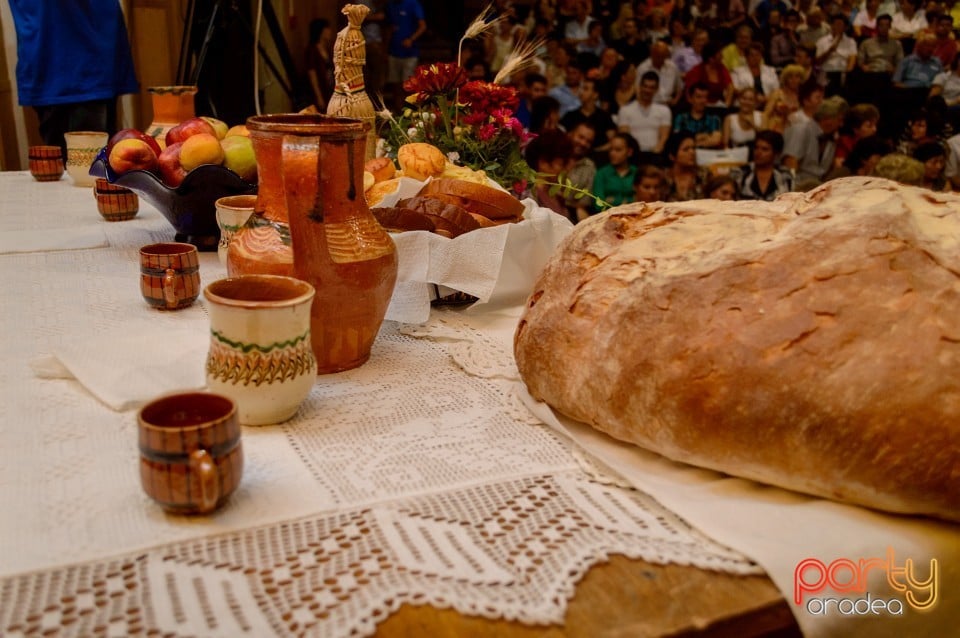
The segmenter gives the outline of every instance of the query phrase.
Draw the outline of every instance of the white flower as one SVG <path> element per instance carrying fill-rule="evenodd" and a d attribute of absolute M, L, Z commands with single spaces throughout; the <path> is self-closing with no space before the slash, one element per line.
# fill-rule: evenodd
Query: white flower
<path fill-rule="evenodd" d="M 455 151 L 452 151 L 447 153 L 447 158 L 451 163 L 455 163 L 459 161 L 460 157 L 459 152 Z"/>
<path fill-rule="evenodd" d="M 407 133 L 408 137 L 412 138 L 416 137 L 419 131 L 417 127 L 412 127 L 407 130 Z"/>

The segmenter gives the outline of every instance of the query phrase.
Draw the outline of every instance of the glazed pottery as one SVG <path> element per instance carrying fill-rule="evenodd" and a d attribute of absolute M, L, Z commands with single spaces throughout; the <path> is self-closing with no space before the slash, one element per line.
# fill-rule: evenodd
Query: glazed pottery
<path fill-rule="evenodd" d="M 107 145 L 109 135 L 105 132 L 87 131 L 73 131 L 64 134 L 67 149 L 66 170 L 74 185 L 88 187 L 94 185 L 95 177 L 89 173 L 91 166 L 101 150 Z"/>
<path fill-rule="evenodd" d="M 309 393 L 316 379 L 316 362 L 311 349 L 310 308 L 316 292 L 310 284 L 290 277 L 269 275 L 247 275 L 241 277 L 222 279 L 209 284 L 204 291 L 210 317 L 210 347 L 206 362 L 207 385 L 211 390 L 230 397 L 237 403 L 240 422 L 245 425 L 264 425 L 282 422 L 292 417 Z"/>
<path fill-rule="evenodd" d="M 243 453 L 236 404 L 227 397 L 211 393 L 192 392 L 167 395 L 148 403 L 137 413 L 141 483 L 145 493 L 167 511 L 182 514 L 209 513 L 221 505 L 240 483 L 243 469 Z"/>
<path fill-rule="evenodd" d="M 316 115 L 290 116 L 276 127 L 283 133 L 282 158 L 283 190 L 286 196 L 296 276 L 313 284 L 317 292 L 311 311 L 311 330 L 319 373 L 330 373 L 357 367 L 366 361 L 385 315 L 397 277 L 397 253 L 392 239 L 371 214 L 363 193 L 363 170 L 367 124 L 357 120 Z"/>
<path fill-rule="evenodd" d="M 220 238 L 218 246 L 218 254 L 221 264 L 226 265 L 228 247 L 237 231 L 243 228 L 254 211 L 257 197 L 253 195 L 239 195 L 220 198 L 215 202 L 217 223 L 220 231 Z"/>
<path fill-rule="evenodd" d="M 133 170 L 119 175 L 112 170 L 107 160 L 106 149 L 102 149 L 89 171 L 95 176 L 105 178 L 111 183 L 131 189 L 157 209 L 176 231 L 175 240 L 192 244 L 202 251 L 214 251 L 218 249 L 219 238 L 215 202 L 222 197 L 233 195 L 257 193 L 257 185 L 246 182 L 234 172 L 222 166 L 214 165 L 202 165 L 189 172 L 179 186 L 174 188 L 165 185 L 156 174 L 143 170 Z"/>
<path fill-rule="evenodd" d="M 166 310 L 174 310 L 186 307 L 193 303 L 199 295 L 200 289 L 199 261 L 196 247 L 189 244 L 174 242 L 168 242 L 148 245 L 140 248 L 140 283 L 142 296 L 148 304 L 156 308 Z"/>
<path fill-rule="evenodd" d="M 179 85 L 177 86 L 154 86 L 147 89 L 151 96 L 153 115 L 152 121 L 145 131 L 159 142 L 161 147 L 165 147 L 166 133 L 175 126 L 188 119 L 195 117 L 194 97 L 198 90 L 196 86 Z"/>
<path fill-rule="evenodd" d="M 111 184 L 104 178 L 96 178 L 94 192 L 98 210 L 105 220 L 109 222 L 130 220 L 136 216 L 139 210 L 139 200 L 136 193 L 122 186 Z"/>
<path fill-rule="evenodd" d="M 60 180 L 64 172 L 64 164 L 62 148 L 58 146 L 41 145 L 28 147 L 29 170 L 32 176 L 38 181 L 56 181 Z"/>
<path fill-rule="evenodd" d="M 245 227 L 237 232 L 230 244 L 227 254 L 227 271 L 229 276 L 238 276 L 248 274 L 270 274 L 294 276 L 293 255 L 289 231 L 289 220 L 281 170 L 281 156 L 284 128 L 301 120 L 304 116 L 289 114 L 274 114 L 250 117 L 246 123 L 254 149 L 257 164 L 258 178 L 257 202 L 254 215 L 249 218 Z"/>

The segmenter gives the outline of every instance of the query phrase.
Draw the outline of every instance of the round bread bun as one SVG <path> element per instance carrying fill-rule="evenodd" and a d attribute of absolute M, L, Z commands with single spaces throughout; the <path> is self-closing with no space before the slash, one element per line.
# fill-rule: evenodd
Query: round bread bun
<path fill-rule="evenodd" d="M 390 158 L 382 157 L 380 158 L 373 158 L 365 162 L 364 170 L 371 173 L 374 177 L 377 183 L 392 179 L 396 176 L 396 167 Z"/>
<path fill-rule="evenodd" d="M 368 171 L 365 170 L 363 173 L 363 184 L 365 192 L 369 190 L 376 182 L 374 175 Z"/>
<path fill-rule="evenodd" d="M 384 197 L 396 191 L 399 187 L 399 182 L 400 178 L 395 178 L 376 183 L 364 192 L 368 207 L 376 207 Z"/>
<path fill-rule="evenodd" d="M 446 156 L 436 147 L 426 143 L 410 143 L 399 147 L 397 159 L 404 175 L 424 182 L 427 178 L 440 176 L 446 168 Z"/>
<path fill-rule="evenodd" d="M 375 207 L 370 209 L 382 227 L 389 232 L 400 232 L 412 230 L 423 230 L 431 232 L 435 231 L 435 225 L 429 217 L 417 211 L 400 207 Z"/>
<path fill-rule="evenodd" d="M 517 199 L 508 193 L 486 185 L 458 179 L 451 179 L 441 178 L 432 180 L 422 188 L 418 195 L 441 198 L 445 201 L 459 205 L 467 211 L 479 214 L 494 220 L 503 219 L 515 220 L 520 218 L 524 210 L 523 204 Z"/>

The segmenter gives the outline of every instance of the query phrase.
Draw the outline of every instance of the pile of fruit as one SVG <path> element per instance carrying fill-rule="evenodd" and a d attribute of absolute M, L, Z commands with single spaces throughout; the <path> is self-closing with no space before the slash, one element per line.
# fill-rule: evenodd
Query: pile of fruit
<path fill-rule="evenodd" d="M 157 174 L 165 185 L 172 188 L 179 186 L 189 172 L 201 165 L 221 165 L 234 172 L 243 180 L 253 183 L 257 178 L 257 169 L 253 146 L 245 125 L 239 125 L 229 128 L 225 122 L 209 117 L 195 117 L 184 121 L 168 131 L 164 140 L 158 140 L 136 129 L 123 129 L 111 137 L 106 148 L 108 163 L 117 176 L 133 170 L 144 170 Z"/>

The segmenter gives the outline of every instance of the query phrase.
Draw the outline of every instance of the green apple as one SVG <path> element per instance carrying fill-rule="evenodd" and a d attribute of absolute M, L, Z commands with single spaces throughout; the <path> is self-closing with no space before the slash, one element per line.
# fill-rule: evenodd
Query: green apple
<path fill-rule="evenodd" d="M 252 142 L 250 138 L 238 135 L 233 135 L 220 140 L 224 155 L 223 165 L 236 173 L 244 180 L 250 182 L 255 182 L 257 178 L 257 166 Z"/>
<path fill-rule="evenodd" d="M 228 125 L 224 122 L 215 118 L 207 116 L 202 116 L 202 118 L 212 126 L 218 139 L 222 139 L 226 137 L 227 132 L 229 129 Z"/>

